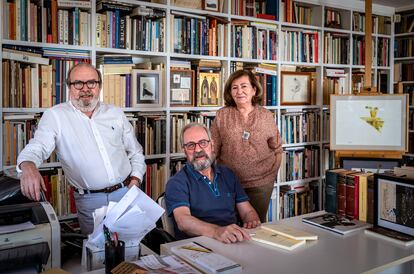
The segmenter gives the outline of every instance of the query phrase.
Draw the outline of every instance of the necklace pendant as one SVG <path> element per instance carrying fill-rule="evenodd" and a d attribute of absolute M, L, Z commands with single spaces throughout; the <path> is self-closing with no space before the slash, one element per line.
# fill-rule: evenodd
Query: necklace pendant
<path fill-rule="evenodd" d="M 250 138 L 250 133 L 246 131 L 243 131 L 242 138 L 242 139 L 247 140 Z"/>

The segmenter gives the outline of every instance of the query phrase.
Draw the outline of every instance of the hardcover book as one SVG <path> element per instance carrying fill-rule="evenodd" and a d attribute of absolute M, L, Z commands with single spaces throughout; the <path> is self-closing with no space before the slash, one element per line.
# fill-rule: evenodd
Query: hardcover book
<path fill-rule="evenodd" d="M 295 240 L 291 238 L 286 237 L 282 235 L 266 229 L 260 228 L 258 228 L 255 232 L 251 234 L 252 240 L 255 241 L 273 246 L 274 246 L 287 250 L 292 250 L 306 243 L 306 240 Z"/>
<path fill-rule="evenodd" d="M 317 240 L 318 236 L 308 232 L 294 228 L 293 227 L 281 224 L 263 224 L 261 227 L 262 229 L 270 231 L 295 240 Z"/>
<path fill-rule="evenodd" d="M 373 227 L 365 230 L 365 234 L 380 238 L 395 243 L 406 246 L 410 246 L 414 244 L 414 236 L 413 236 L 396 231 L 384 228 L 378 227 Z"/>
<path fill-rule="evenodd" d="M 309 224 L 340 234 L 345 235 L 355 231 L 371 227 L 371 224 L 366 223 L 355 219 L 350 219 L 346 217 L 340 215 L 329 213 L 326 213 L 312 217 L 306 217 L 302 219 L 303 222 Z"/>

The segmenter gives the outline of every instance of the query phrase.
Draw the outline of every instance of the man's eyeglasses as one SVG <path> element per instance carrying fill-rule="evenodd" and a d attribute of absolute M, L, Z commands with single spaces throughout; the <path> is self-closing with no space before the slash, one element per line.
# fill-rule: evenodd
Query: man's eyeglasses
<path fill-rule="evenodd" d="M 207 140 L 203 139 L 196 143 L 194 142 L 190 142 L 186 144 L 183 144 L 183 147 L 188 150 L 191 151 L 195 150 L 195 149 L 198 144 L 200 148 L 205 148 L 209 145 L 210 141 L 211 140 Z"/>
<path fill-rule="evenodd" d="M 82 90 L 85 84 L 90 89 L 91 89 L 95 88 L 98 83 L 100 83 L 100 81 L 93 80 L 89 80 L 85 82 L 77 80 L 70 83 L 69 84 L 69 85 L 73 85 L 74 88 L 78 90 Z"/>

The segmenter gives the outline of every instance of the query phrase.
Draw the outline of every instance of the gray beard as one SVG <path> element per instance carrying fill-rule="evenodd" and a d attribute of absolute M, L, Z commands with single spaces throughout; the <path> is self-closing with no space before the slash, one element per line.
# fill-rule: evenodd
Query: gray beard
<path fill-rule="evenodd" d="M 191 162 L 192 166 L 193 166 L 194 170 L 198 171 L 202 171 L 207 169 L 211 167 L 215 160 L 215 157 L 213 153 L 210 158 L 205 152 L 200 152 L 199 154 L 195 154 L 194 157 L 194 158 Z M 202 155 L 206 156 L 206 159 L 201 161 L 198 161 L 195 159 L 197 156 L 202 156 Z"/>
<path fill-rule="evenodd" d="M 92 99 L 89 104 L 85 105 L 82 100 L 78 99 L 72 99 L 71 101 L 73 105 L 74 105 L 76 109 L 80 110 L 82 112 L 93 112 L 96 107 L 99 101 L 99 99 L 97 98 L 92 98 Z"/>

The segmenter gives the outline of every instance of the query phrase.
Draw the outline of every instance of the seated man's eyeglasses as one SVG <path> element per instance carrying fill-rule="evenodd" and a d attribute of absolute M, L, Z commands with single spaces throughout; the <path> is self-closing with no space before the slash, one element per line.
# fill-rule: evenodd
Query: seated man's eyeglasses
<path fill-rule="evenodd" d="M 78 80 L 77 80 L 70 83 L 69 84 L 74 86 L 74 88 L 78 90 L 82 90 L 85 84 L 90 89 L 95 88 L 98 83 L 100 83 L 100 81 L 93 80 L 89 80 L 85 82 Z"/>
<path fill-rule="evenodd" d="M 190 142 L 186 144 L 183 144 L 183 147 L 188 150 L 191 151 L 195 150 L 197 144 L 201 148 L 205 148 L 209 145 L 210 141 L 211 140 L 207 140 L 203 139 L 201 140 L 200 141 L 196 143 L 194 142 Z"/>

